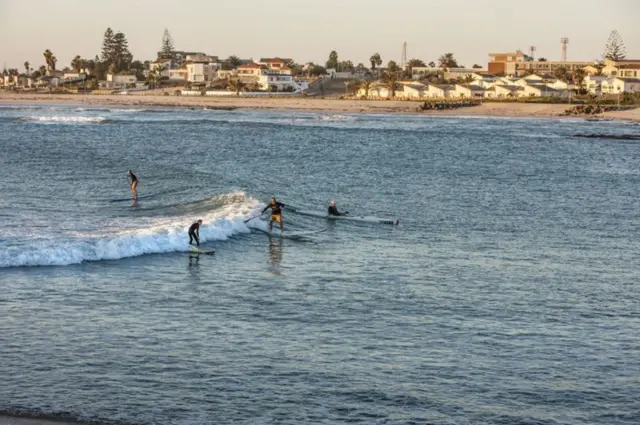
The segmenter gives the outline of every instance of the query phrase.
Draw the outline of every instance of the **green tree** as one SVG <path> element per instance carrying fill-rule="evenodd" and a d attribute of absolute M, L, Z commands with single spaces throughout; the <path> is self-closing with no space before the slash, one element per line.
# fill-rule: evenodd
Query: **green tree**
<path fill-rule="evenodd" d="M 398 73 L 388 70 L 383 73 L 382 78 L 382 82 L 391 94 L 391 98 L 395 97 L 396 92 L 400 87 Z"/>
<path fill-rule="evenodd" d="M 329 55 L 329 59 L 326 62 L 325 67 L 328 69 L 335 69 L 339 72 L 338 65 L 339 67 L 338 54 L 334 49 L 333 51 L 331 51 Z"/>
<path fill-rule="evenodd" d="M 380 54 L 378 53 L 374 53 L 370 58 L 369 60 L 371 64 L 371 70 L 373 71 L 382 64 L 382 60 Z"/>
<path fill-rule="evenodd" d="M 144 63 L 138 60 L 131 62 L 131 66 L 130 69 L 135 72 L 136 78 L 138 80 L 144 80 L 145 78 L 144 72 L 145 68 L 145 67 Z"/>
<path fill-rule="evenodd" d="M 82 62 L 82 58 L 78 55 L 74 57 L 74 58 L 71 62 L 71 67 L 76 73 L 80 73 L 83 64 Z"/>
<path fill-rule="evenodd" d="M 585 81 L 584 81 L 587 74 L 586 70 L 583 68 L 578 68 L 573 71 L 571 75 L 571 79 L 578 90 L 578 94 L 579 92 L 581 94 L 585 92 Z"/>
<path fill-rule="evenodd" d="M 26 62 L 25 60 L 24 65 L 27 77 L 28 76 L 30 75 L 30 64 L 27 60 Z"/>
<path fill-rule="evenodd" d="M 482 66 L 478 64 L 474 64 L 472 67 L 472 68 L 477 69 L 482 69 Z"/>
<path fill-rule="evenodd" d="M 326 68 L 323 67 L 319 65 L 312 65 L 314 66 L 310 68 L 309 73 L 310 76 L 317 76 L 326 75 Z"/>
<path fill-rule="evenodd" d="M 566 67 L 558 67 L 554 72 L 554 76 L 559 80 L 566 82 L 570 81 L 571 77 Z"/>
<path fill-rule="evenodd" d="M 47 70 L 50 72 L 54 71 L 56 66 L 57 59 L 49 49 L 46 49 L 44 53 L 45 61 L 47 66 Z"/>
<path fill-rule="evenodd" d="M 470 74 L 467 74 L 464 78 L 463 80 L 465 84 L 472 84 L 475 80 L 474 76 Z"/>
<path fill-rule="evenodd" d="M 437 67 L 436 66 L 436 63 L 434 61 L 430 61 L 432 62 L 429 62 L 428 67 L 433 68 Z"/>
<path fill-rule="evenodd" d="M 407 66 L 412 69 L 412 68 L 417 67 L 426 67 L 425 62 L 419 59 L 412 59 L 407 62 Z"/>
<path fill-rule="evenodd" d="M 364 95 L 367 99 L 369 95 L 369 91 L 373 83 L 371 80 L 360 80 L 358 84 L 358 87 L 363 90 L 364 90 L 365 94 Z"/>
<path fill-rule="evenodd" d="M 166 27 L 163 34 L 162 41 L 160 59 L 172 59 L 174 54 L 174 43 L 172 38 L 167 28 Z"/>
<path fill-rule="evenodd" d="M 441 55 L 438 60 L 440 69 L 441 68 L 455 68 L 459 67 L 458 63 L 453 54 L 454 53 L 446 53 L 442 55 Z"/>
<path fill-rule="evenodd" d="M 227 88 L 229 91 L 233 91 L 235 92 L 238 97 L 240 93 L 240 92 L 245 90 L 247 86 L 243 81 L 238 78 L 234 78 L 229 80 L 227 84 Z"/>
<path fill-rule="evenodd" d="M 228 57 L 226 61 L 230 68 L 230 69 L 234 69 L 238 68 L 241 64 L 242 63 L 241 59 L 237 56 L 236 55 L 232 55 Z"/>
<path fill-rule="evenodd" d="M 389 72 L 396 73 L 400 71 L 400 70 L 396 62 L 392 60 L 390 60 L 387 65 L 387 69 Z"/>
<path fill-rule="evenodd" d="M 101 60 L 108 65 L 112 63 L 114 60 L 115 41 L 114 40 L 115 35 L 112 29 L 110 27 L 106 29 L 103 37 L 103 41 L 101 53 Z"/>
<path fill-rule="evenodd" d="M 45 65 L 41 65 L 38 70 L 40 72 L 41 76 L 45 76 L 47 71 L 47 67 Z"/>
<path fill-rule="evenodd" d="M 339 63 L 338 68 L 340 71 L 345 72 L 354 72 L 355 68 L 355 67 L 352 61 L 348 60 L 349 61 L 343 61 Z"/>
<path fill-rule="evenodd" d="M 363 63 L 358 63 L 358 64 L 355 69 L 357 73 L 362 73 L 366 72 L 366 68 Z"/>
<path fill-rule="evenodd" d="M 114 57 L 115 73 L 130 69 L 130 65 L 133 60 L 133 57 L 129 50 L 128 46 L 128 42 L 125 35 L 121 32 L 117 32 L 114 37 Z"/>
<path fill-rule="evenodd" d="M 626 49 L 623 41 L 619 33 L 615 30 L 611 32 L 611 33 L 607 42 L 603 56 L 606 59 L 617 61 L 624 60 L 626 56 Z"/>
<path fill-rule="evenodd" d="M 542 57 L 537 60 L 540 62 L 547 62 L 547 59 L 543 57 Z"/>

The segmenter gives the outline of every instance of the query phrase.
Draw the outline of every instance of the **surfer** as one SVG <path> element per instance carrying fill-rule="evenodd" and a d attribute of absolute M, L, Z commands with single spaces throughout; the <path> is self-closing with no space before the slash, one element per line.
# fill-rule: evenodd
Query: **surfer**
<path fill-rule="evenodd" d="M 137 200 L 137 188 L 138 180 L 134 173 L 133 173 L 131 169 L 129 169 L 127 173 L 128 179 L 130 179 L 130 186 L 134 201 L 135 200 Z"/>
<path fill-rule="evenodd" d="M 200 218 L 199 220 L 191 225 L 188 231 L 189 239 L 190 237 L 189 245 L 191 245 L 193 241 L 194 239 L 198 248 L 200 244 L 199 239 L 199 232 L 200 226 L 203 222 Z"/>
<path fill-rule="evenodd" d="M 273 197 L 270 204 L 267 205 L 262 212 L 263 216 L 267 210 L 271 208 L 271 216 L 269 222 L 269 232 L 271 232 L 273 228 L 273 222 L 276 221 L 279 223 L 281 232 L 283 232 L 282 210 L 285 206 L 284 204 L 277 201 L 275 197 Z"/>
<path fill-rule="evenodd" d="M 337 208 L 336 206 L 336 202 L 333 200 L 331 200 L 328 209 L 328 215 L 331 216 L 343 216 L 348 214 L 348 212 L 346 212 L 340 213 Z"/>

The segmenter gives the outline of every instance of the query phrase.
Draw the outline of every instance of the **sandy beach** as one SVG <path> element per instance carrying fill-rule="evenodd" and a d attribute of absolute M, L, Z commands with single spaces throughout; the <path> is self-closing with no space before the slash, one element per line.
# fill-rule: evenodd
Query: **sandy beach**
<path fill-rule="evenodd" d="M 355 113 L 417 113 L 425 115 L 464 116 L 534 117 L 543 118 L 560 117 L 569 106 L 561 104 L 506 103 L 490 102 L 477 106 L 441 111 L 417 111 L 421 102 L 378 100 L 347 100 L 304 97 L 296 98 L 258 98 L 236 97 L 192 97 L 160 94 L 153 93 L 121 95 L 79 95 L 19 93 L 0 92 L 0 104 L 39 103 L 56 103 L 98 105 L 114 105 L 130 107 L 150 106 L 225 109 L 283 109 L 303 111 L 317 111 Z M 598 116 L 603 118 L 640 121 L 640 107 L 630 111 L 608 112 Z"/>

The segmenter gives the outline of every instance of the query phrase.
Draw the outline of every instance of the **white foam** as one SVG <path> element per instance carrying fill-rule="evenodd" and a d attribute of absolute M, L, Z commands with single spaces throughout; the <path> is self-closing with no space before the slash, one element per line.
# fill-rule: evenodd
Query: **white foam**
<path fill-rule="evenodd" d="M 106 121 L 106 117 L 70 116 L 31 116 L 23 119 L 27 121 L 46 123 L 68 123 L 72 124 L 79 123 L 85 124 L 100 123 Z"/>
<path fill-rule="evenodd" d="M 59 266 L 77 264 L 87 261 L 114 260 L 142 255 L 175 252 L 185 252 L 189 250 L 187 228 L 198 219 L 203 219 L 203 224 L 200 230 L 201 244 L 212 241 L 225 240 L 237 234 L 251 232 L 243 221 L 254 213 L 260 204 L 257 200 L 243 195 L 241 191 L 216 197 L 226 204 L 209 213 L 199 215 L 176 217 L 167 217 L 151 220 L 145 224 L 144 228 L 119 230 L 109 229 L 105 232 L 73 232 L 71 239 L 67 233 L 66 238 L 42 238 L 25 246 L 15 246 L 0 252 L 0 267 L 41 266 Z"/>

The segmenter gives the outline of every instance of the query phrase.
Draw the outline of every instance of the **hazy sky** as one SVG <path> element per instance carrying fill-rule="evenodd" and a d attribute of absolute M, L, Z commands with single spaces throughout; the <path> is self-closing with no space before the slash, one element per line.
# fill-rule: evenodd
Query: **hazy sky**
<path fill-rule="evenodd" d="M 416 57 L 429 62 L 445 52 L 453 52 L 460 63 L 467 66 L 477 63 L 486 67 L 488 53 L 520 49 L 527 52 L 530 45 L 538 47 L 536 56 L 558 61 L 561 54 L 560 37 L 569 37 L 568 56 L 570 60 L 595 60 L 601 56 L 611 29 L 618 29 L 625 43 L 628 58 L 640 58 L 640 0 L 539 0 L 531 1 L 495 0 L 152 0 L 0 0 L 0 64 L 21 69 L 27 59 L 35 69 L 45 62 L 41 52 L 50 48 L 58 59 L 58 69 L 68 66 L 75 54 L 91 59 L 99 52 L 106 27 L 125 33 L 135 60 L 155 59 L 165 27 L 169 29 L 178 50 L 201 51 L 222 57 L 234 54 L 244 58 L 271 56 L 290 57 L 300 63 L 311 61 L 324 63 L 330 51 L 336 49 L 341 60 L 367 63 L 372 53 L 379 52 L 385 64 L 391 59 L 400 61 L 403 41 L 408 42 L 408 59 Z"/>

